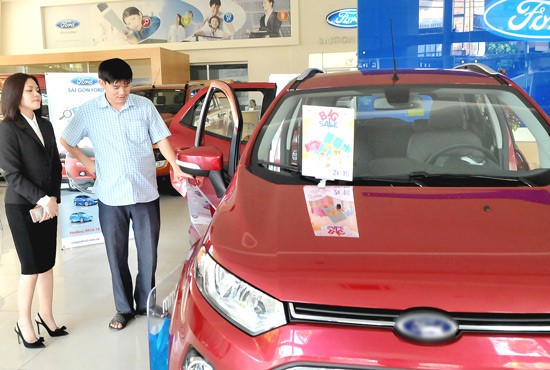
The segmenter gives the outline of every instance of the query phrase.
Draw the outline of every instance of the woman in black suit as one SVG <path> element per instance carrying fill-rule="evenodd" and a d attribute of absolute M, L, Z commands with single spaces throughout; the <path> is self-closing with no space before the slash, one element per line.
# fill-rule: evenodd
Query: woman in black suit
<path fill-rule="evenodd" d="M 262 5 L 265 13 L 260 19 L 260 31 L 267 31 L 266 37 L 280 37 L 280 30 L 282 22 L 278 19 L 277 12 L 274 11 L 274 0 L 263 0 Z"/>
<path fill-rule="evenodd" d="M 37 79 L 33 76 L 21 73 L 16 73 L 7 78 L 3 86 L 1 106 L 5 118 L 0 124 L 0 166 L 3 170 L 7 186 L 4 199 L 6 214 L 16 250 L 21 264 L 21 274 L 18 286 L 18 305 L 19 317 L 14 330 L 27 348 L 44 348 L 43 337 L 37 338 L 32 324 L 31 311 L 33 295 L 36 288 L 39 301 L 39 310 L 35 319 L 39 334 L 41 324 L 51 336 L 67 335 L 65 327 L 58 328 L 52 314 L 53 289 L 53 267 L 55 263 L 56 250 L 58 203 L 60 201 L 61 167 L 53 126 L 49 121 L 40 117 L 41 95 Z M 29 214 L 32 209 L 43 212 L 43 216 L 35 223 Z"/>

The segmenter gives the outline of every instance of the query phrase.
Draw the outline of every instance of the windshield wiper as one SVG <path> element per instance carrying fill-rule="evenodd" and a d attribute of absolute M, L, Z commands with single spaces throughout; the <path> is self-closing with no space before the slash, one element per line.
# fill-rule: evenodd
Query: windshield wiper
<path fill-rule="evenodd" d="M 503 184 L 508 185 L 512 183 L 533 187 L 534 183 L 523 177 L 502 176 L 494 175 L 461 174 L 432 174 L 424 172 L 412 172 L 409 176 L 410 182 L 417 182 L 421 180 L 425 185 L 452 186 L 457 184 L 453 182 L 468 182 L 468 186 L 497 186 Z"/>
<path fill-rule="evenodd" d="M 397 185 L 401 186 L 408 185 L 415 185 L 421 187 L 425 185 L 422 182 L 417 180 L 410 180 L 409 176 L 403 175 L 398 176 L 378 177 L 365 176 L 361 177 L 355 177 L 353 181 L 361 185 L 388 185 L 392 186 Z"/>
<path fill-rule="evenodd" d="M 272 162 L 260 160 L 257 162 L 264 167 L 269 169 L 270 166 L 277 167 L 287 172 L 294 173 L 299 173 L 300 171 L 296 166 L 284 165 L 283 165 L 279 163 Z"/>

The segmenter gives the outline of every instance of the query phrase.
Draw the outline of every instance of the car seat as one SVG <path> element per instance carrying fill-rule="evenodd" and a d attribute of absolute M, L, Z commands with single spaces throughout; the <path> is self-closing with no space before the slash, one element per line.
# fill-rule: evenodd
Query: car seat
<path fill-rule="evenodd" d="M 179 105 L 182 106 L 185 100 L 185 94 L 183 93 L 176 93 L 173 99 L 173 104 Z"/>
<path fill-rule="evenodd" d="M 166 96 L 158 95 L 156 98 L 156 105 L 162 105 L 166 104 Z"/>
<path fill-rule="evenodd" d="M 410 139 L 407 150 L 407 157 L 419 161 L 424 162 L 438 159 L 431 157 L 446 148 L 463 145 L 463 147 L 449 150 L 446 154 L 447 157 L 461 155 L 468 155 L 475 151 L 475 155 L 480 155 L 480 151 L 476 151 L 471 147 L 482 147 L 480 138 L 467 128 L 463 107 L 460 101 L 441 100 L 437 101 L 434 100 L 428 120 L 426 131 L 414 132 Z"/>

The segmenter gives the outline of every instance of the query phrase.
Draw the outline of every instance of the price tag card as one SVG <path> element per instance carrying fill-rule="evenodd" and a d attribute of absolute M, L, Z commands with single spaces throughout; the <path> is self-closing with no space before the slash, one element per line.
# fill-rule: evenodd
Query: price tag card
<path fill-rule="evenodd" d="M 321 188 L 317 186 L 304 186 L 304 193 L 313 230 L 316 236 L 347 237 L 358 238 L 359 236 L 353 193 L 353 187 L 329 186 Z"/>
<path fill-rule="evenodd" d="M 313 106 L 303 105 L 303 114 L 302 167 L 302 175 L 328 180 L 334 180 L 338 179 L 351 181 L 353 177 L 353 161 L 354 127 L 355 110 L 348 108 Z"/>

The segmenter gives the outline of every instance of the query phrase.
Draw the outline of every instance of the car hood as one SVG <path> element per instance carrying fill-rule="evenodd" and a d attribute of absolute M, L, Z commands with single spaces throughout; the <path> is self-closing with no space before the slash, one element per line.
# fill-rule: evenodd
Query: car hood
<path fill-rule="evenodd" d="M 455 312 L 514 312 L 531 313 L 550 312 L 550 304 L 543 303 L 550 294 L 550 259 L 548 215 L 550 200 L 550 188 L 451 188 L 407 187 L 352 187 L 359 237 L 315 236 L 302 186 L 273 184 L 256 177 L 241 167 L 235 180 L 215 215 L 210 230 L 210 252 L 219 263 L 245 281 L 282 301 L 390 309 L 405 309 L 415 307 L 432 307 Z"/>

